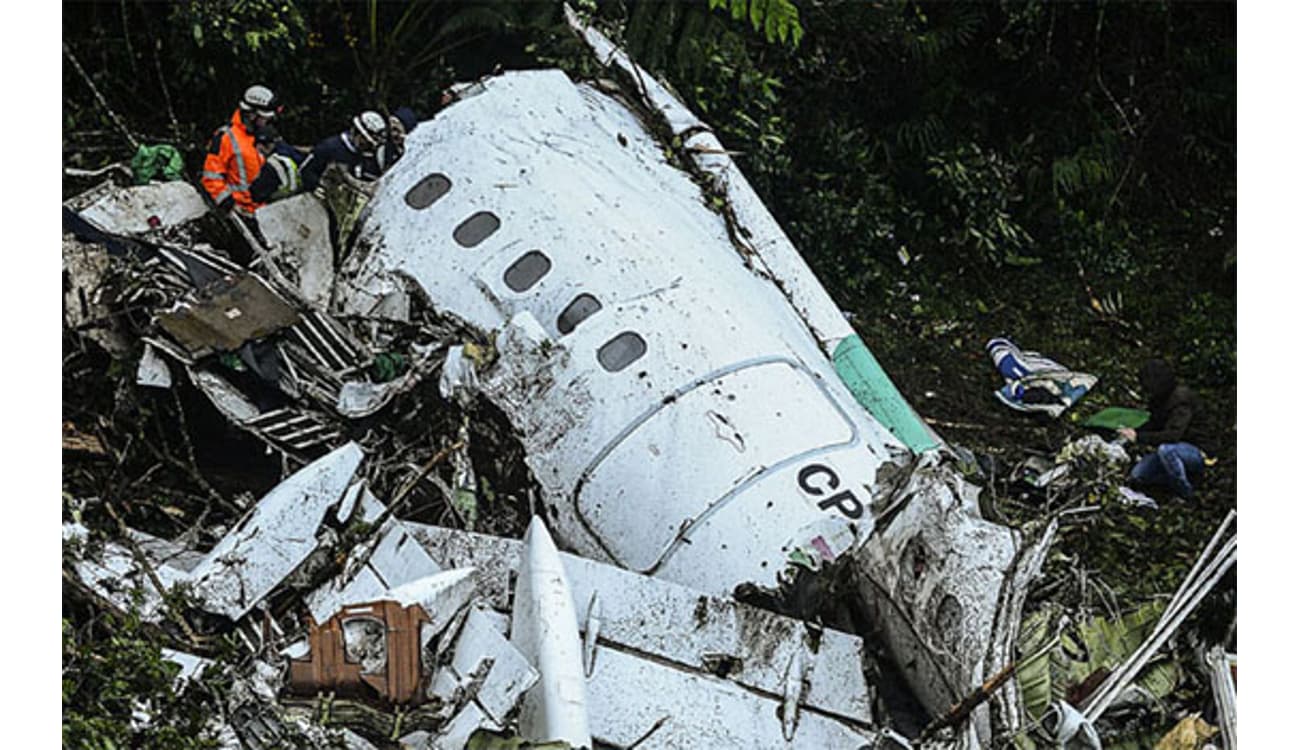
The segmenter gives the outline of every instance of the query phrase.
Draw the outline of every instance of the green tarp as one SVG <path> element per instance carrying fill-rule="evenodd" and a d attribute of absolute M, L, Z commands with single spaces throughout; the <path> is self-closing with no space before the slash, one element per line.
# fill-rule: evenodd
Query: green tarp
<path fill-rule="evenodd" d="M 184 165 L 182 155 L 173 145 L 160 144 L 153 146 L 140 145 L 130 164 L 135 184 L 140 185 L 146 184 L 152 180 L 173 181 L 183 179 Z"/>
<path fill-rule="evenodd" d="M 1136 428 L 1146 423 L 1151 415 L 1145 410 L 1121 407 L 1109 407 L 1093 415 L 1080 424 L 1085 427 L 1098 428 L 1115 430 L 1123 427 Z"/>
<path fill-rule="evenodd" d="M 837 373 L 856 399 L 867 411 L 910 449 L 917 453 L 937 447 L 940 442 L 912 409 L 858 335 L 852 335 L 839 342 L 832 359 Z"/>

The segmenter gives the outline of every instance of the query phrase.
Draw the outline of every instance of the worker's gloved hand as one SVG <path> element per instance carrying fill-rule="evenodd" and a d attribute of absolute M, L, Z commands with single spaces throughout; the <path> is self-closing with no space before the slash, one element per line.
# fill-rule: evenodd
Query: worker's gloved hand
<path fill-rule="evenodd" d="M 217 205 L 219 209 L 224 212 L 229 213 L 234 209 L 235 203 L 233 196 L 228 196 Z"/>
<path fill-rule="evenodd" d="M 1136 442 L 1136 432 L 1134 429 L 1127 427 L 1122 427 L 1117 430 L 1117 433 L 1122 440 L 1129 442 Z"/>

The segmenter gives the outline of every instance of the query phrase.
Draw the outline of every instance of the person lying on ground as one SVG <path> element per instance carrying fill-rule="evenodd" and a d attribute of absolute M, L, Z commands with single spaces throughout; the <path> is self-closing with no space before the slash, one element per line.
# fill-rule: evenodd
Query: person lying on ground
<path fill-rule="evenodd" d="M 1136 485 L 1167 486 L 1185 500 L 1193 495 L 1193 482 L 1201 477 L 1207 464 L 1207 457 L 1197 443 L 1205 444 L 1192 430 L 1199 404 L 1195 393 L 1188 387 L 1178 382 L 1170 365 L 1162 359 L 1152 359 L 1145 364 L 1139 376 L 1140 382 L 1148 400 L 1149 420 L 1137 429 L 1123 427 L 1117 431 L 1122 439 L 1156 449 L 1136 463 L 1130 473 L 1130 482 Z"/>

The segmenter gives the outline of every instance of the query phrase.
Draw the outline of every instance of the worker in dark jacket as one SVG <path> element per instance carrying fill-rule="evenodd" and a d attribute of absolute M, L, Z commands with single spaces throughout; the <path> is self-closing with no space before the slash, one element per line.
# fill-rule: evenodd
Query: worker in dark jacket
<path fill-rule="evenodd" d="M 1137 484 L 1170 486 L 1180 497 L 1189 498 L 1193 492 L 1192 481 L 1202 475 L 1208 460 L 1199 446 L 1192 442 L 1191 428 L 1199 405 L 1195 393 L 1185 385 L 1178 383 L 1169 364 L 1163 360 L 1154 359 L 1147 362 L 1140 374 L 1140 383 L 1148 398 L 1149 420 L 1138 429 L 1122 428 L 1118 431 L 1122 438 L 1140 445 L 1154 447 L 1155 451 L 1139 460 L 1130 472 L 1130 480 Z"/>
<path fill-rule="evenodd" d="M 255 136 L 255 147 L 264 160 L 261 170 L 251 184 L 249 191 L 253 200 L 259 204 L 287 197 L 301 189 L 300 166 L 305 157 L 304 153 L 283 141 L 274 125 L 266 125 L 257 130 Z"/>
<path fill-rule="evenodd" d="M 355 117 L 348 130 L 324 140 L 317 144 L 300 168 L 303 187 L 307 190 L 315 190 L 323 173 L 330 164 L 337 163 L 344 167 L 351 176 L 363 180 L 375 180 L 381 175 L 382 169 L 377 160 L 376 154 L 379 147 L 388 138 L 388 123 L 378 112 L 366 111 Z"/>

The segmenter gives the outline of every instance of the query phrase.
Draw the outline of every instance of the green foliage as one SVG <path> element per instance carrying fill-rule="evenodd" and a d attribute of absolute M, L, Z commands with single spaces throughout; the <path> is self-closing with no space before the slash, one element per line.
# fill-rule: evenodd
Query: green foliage
<path fill-rule="evenodd" d="M 176 83 L 181 90 L 207 91 L 217 79 L 232 79 L 234 88 L 254 82 L 272 80 L 269 71 L 291 72 L 302 67 L 299 62 L 307 47 L 307 22 L 297 4 L 276 0 L 242 0 L 232 3 L 225 0 L 189 0 L 171 5 L 166 25 L 173 30 L 187 32 L 191 44 L 183 46 L 173 58 Z M 232 96 L 230 106 L 233 110 L 234 100 Z M 178 41 L 185 38 L 177 33 Z"/>
<path fill-rule="evenodd" d="M 732 19 L 738 21 L 744 21 L 747 17 L 755 32 L 762 32 L 768 43 L 780 42 L 787 43 L 792 47 L 797 48 L 803 36 L 803 29 L 799 22 L 798 8 L 789 0 L 709 0 L 709 9 L 729 11 Z"/>
<path fill-rule="evenodd" d="M 933 23 L 921 5 L 912 5 L 909 9 L 915 20 L 916 25 L 913 32 L 902 35 L 904 47 L 911 58 L 932 64 L 941 60 L 944 54 L 970 43 L 983 22 L 984 15 L 979 8 L 959 4 L 947 10 L 938 23 Z"/>
<path fill-rule="evenodd" d="M 1024 692 L 1024 705 L 1030 717 L 1038 719 L 1052 701 L 1065 699 L 1070 688 L 1079 685 L 1097 670 L 1113 670 L 1132 654 L 1152 632 L 1164 608 L 1161 602 L 1148 602 L 1118 618 L 1097 616 L 1071 627 L 1064 633 L 1054 637 L 1054 628 L 1064 613 L 1063 608 L 1049 604 L 1025 618 L 1018 641 L 1019 652 L 1036 657 L 1017 664 L 1016 679 Z M 1169 695 L 1177 684 L 1179 672 L 1176 662 L 1166 659 L 1147 664 L 1135 682 L 1156 700 Z M 1048 648 L 1055 639 L 1057 646 Z"/>
<path fill-rule="evenodd" d="M 1179 319 L 1177 355 L 1180 372 L 1184 372 L 1191 381 L 1213 387 L 1231 386 L 1236 380 L 1236 327 L 1228 324 L 1235 320 L 1235 305 L 1233 301 L 1208 292 L 1201 292 L 1187 301 L 1186 308 Z"/>
<path fill-rule="evenodd" d="M 1012 217 L 1013 204 L 1019 200 L 1014 166 L 995 153 L 985 151 L 973 143 L 930 157 L 928 174 L 936 180 L 938 201 L 942 213 L 936 227 L 939 243 L 973 251 L 996 265 L 1007 263 L 1023 265 L 1029 261 L 1023 254 L 1033 247 L 1033 239 Z"/>
<path fill-rule="evenodd" d="M 202 750 L 220 746 L 205 726 L 211 708 L 204 705 L 204 697 L 189 689 L 176 694 L 172 687 L 179 666 L 162 659 L 160 647 L 149 635 L 135 614 L 122 618 L 107 616 L 101 621 L 78 628 L 68 619 L 62 619 L 62 649 L 63 661 L 62 694 L 63 713 L 62 734 L 64 747 L 103 750 L 131 747 L 153 750 Z"/>
<path fill-rule="evenodd" d="M 1076 195 L 1086 190 L 1093 190 L 1111 185 L 1117 176 L 1109 155 L 1103 150 L 1095 146 L 1084 146 L 1071 155 L 1053 160 L 1051 167 L 1053 190 L 1059 194 Z"/>

